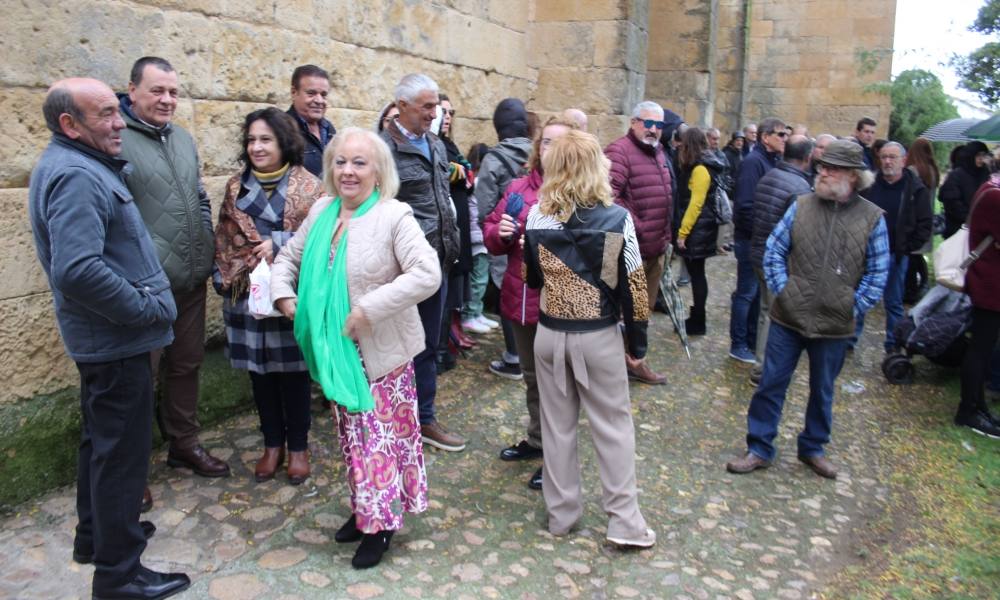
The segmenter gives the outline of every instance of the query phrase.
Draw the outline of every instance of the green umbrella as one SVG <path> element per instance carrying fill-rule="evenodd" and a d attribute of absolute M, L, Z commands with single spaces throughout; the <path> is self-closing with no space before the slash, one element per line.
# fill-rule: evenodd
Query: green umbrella
<path fill-rule="evenodd" d="M 993 142 L 1000 141 L 1000 113 L 999 113 L 972 126 L 964 131 L 964 135 L 969 138 L 977 140 Z"/>

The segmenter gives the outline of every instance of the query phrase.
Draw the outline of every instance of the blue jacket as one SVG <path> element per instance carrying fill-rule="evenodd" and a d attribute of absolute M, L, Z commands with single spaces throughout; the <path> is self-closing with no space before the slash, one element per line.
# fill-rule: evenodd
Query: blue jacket
<path fill-rule="evenodd" d="M 58 325 L 68 354 L 75 362 L 105 362 L 130 357 L 168 345 L 173 341 L 172 325 L 177 313 L 169 282 L 159 262 L 155 248 L 123 178 L 127 163 L 56 133 L 30 176 L 29 211 L 37 254 L 50 283 Z"/>
<path fill-rule="evenodd" d="M 734 199 L 734 238 L 740 240 L 750 240 L 752 236 L 753 224 L 753 207 L 755 190 L 758 182 L 763 175 L 778 164 L 782 154 L 768 152 L 762 144 L 756 144 L 741 163 L 736 185 L 736 195 Z"/>

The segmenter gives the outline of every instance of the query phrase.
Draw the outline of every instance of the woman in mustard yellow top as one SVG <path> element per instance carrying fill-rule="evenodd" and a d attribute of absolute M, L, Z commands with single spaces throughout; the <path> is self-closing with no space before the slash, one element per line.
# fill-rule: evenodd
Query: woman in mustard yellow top
<path fill-rule="evenodd" d="M 688 335 L 702 335 L 706 333 L 705 309 L 708 292 L 708 286 L 705 274 L 705 260 L 716 254 L 717 248 L 716 244 L 718 229 L 714 199 L 724 165 L 717 157 L 708 151 L 707 139 L 703 130 L 691 127 L 682 134 L 679 152 L 679 209 L 682 216 L 676 238 L 678 252 L 684 260 L 690 277 L 694 304 L 691 309 L 690 318 L 685 321 Z"/>

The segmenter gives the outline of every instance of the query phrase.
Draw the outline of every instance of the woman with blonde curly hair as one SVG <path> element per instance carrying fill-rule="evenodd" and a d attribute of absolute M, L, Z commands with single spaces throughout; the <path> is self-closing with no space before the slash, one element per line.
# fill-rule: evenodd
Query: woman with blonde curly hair
<path fill-rule="evenodd" d="M 536 374 L 540 394 L 542 437 L 545 441 L 542 487 L 548 514 L 548 529 L 554 535 L 567 535 L 583 515 L 577 444 L 580 405 L 586 408 L 598 461 L 604 511 L 608 514 L 607 541 L 622 546 L 651 547 L 657 539 L 639 511 L 634 459 L 635 443 L 622 334 L 617 321 L 623 316 L 629 354 L 640 359 L 646 354 L 646 323 L 649 311 L 645 280 L 634 225 L 626 209 L 613 204 L 609 178 L 609 164 L 595 136 L 571 130 L 552 143 L 541 160 L 546 177 L 539 191 L 539 203 L 528 213 L 524 251 L 527 285 L 541 289 L 539 321 L 534 345 Z"/>
<path fill-rule="evenodd" d="M 351 564 L 356 568 L 369 568 L 379 563 L 395 531 L 402 527 L 405 513 L 419 513 L 427 508 L 427 484 L 417 412 L 413 357 L 423 349 L 425 341 L 416 304 L 432 295 L 440 285 L 441 274 L 436 251 L 429 245 L 409 206 L 395 199 L 400 181 L 387 143 L 371 131 L 348 127 L 337 135 L 324 151 L 324 183 L 328 194 L 315 203 L 297 232 L 274 261 L 270 291 L 276 308 L 294 322 L 294 331 L 313 379 L 321 384 L 325 397 L 336 404 L 339 438 L 351 495 L 351 516 L 335 535 L 337 543 L 361 542 Z"/>

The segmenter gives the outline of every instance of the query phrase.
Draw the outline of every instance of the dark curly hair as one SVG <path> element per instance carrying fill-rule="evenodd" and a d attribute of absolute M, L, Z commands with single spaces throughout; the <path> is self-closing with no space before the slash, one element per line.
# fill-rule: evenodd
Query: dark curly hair
<path fill-rule="evenodd" d="M 242 164 L 249 167 L 252 163 L 247 152 L 249 129 L 252 124 L 259 120 L 263 120 L 273 131 L 282 155 L 282 161 L 292 166 L 303 164 L 304 141 L 298 125 L 291 116 L 276 108 L 270 107 L 251 112 L 246 116 L 241 131 L 241 150 L 239 158 Z"/>

